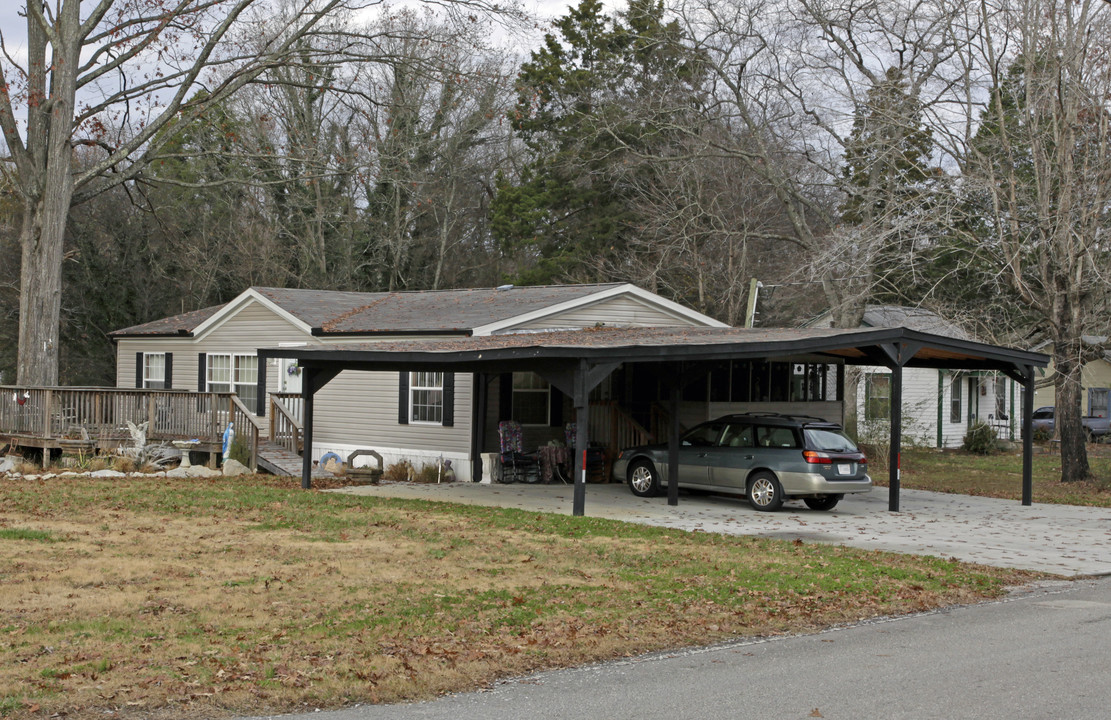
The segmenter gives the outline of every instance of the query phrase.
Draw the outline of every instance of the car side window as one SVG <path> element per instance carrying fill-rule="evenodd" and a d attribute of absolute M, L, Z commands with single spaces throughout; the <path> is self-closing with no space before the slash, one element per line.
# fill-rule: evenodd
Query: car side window
<path fill-rule="evenodd" d="M 782 427 L 757 426 L 756 431 L 756 438 L 758 447 L 773 448 L 797 448 L 798 444 L 794 433 L 790 428 Z"/>
<path fill-rule="evenodd" d="M 717 445 L 723 427 L 722 423 L 708 423 L 694 428 L 684 435 L 681 441 L 681 445 L 700 447 L 708 447 Z"/>
<path fill-rule="evenodd" d="M 748 448 L 755 447 L 754 443 L 753 426 L 746 424 L 732 424 L 727 427 L 721 441 L 722 446 Z"/>

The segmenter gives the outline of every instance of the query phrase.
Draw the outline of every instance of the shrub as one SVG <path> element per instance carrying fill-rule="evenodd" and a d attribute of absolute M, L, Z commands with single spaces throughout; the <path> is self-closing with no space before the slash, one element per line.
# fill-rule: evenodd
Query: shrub
<path fill-rule="evenodd" d="M 411 480 L 416 473 L 412 463 L 407 460 L 403 460 L 386 466 L 383 473 L 382 480 L 393 482 L 405 482 Z"/>
<path fill-rule="evenodd" d="M 969 452 L 982 455 L 991 454 L 997 450 L 997 435 L 995 429 L 984 421 L 976 421 L 968 430 L 964 437 L 962 448 Z"/>

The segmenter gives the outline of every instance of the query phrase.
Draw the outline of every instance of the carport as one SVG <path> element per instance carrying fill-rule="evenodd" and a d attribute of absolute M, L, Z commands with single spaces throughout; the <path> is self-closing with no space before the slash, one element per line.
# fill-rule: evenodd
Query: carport
<path fill-rule="evenodd" d="M 1001 371 L 1023 386 L 1022 419 L 1023 456 L 1022 505 L 1032 504 L 1032 410 L 1036 369 L 1047 366 L 1049 356 L 898 328 L 864 329 L 604 328 L 521 333 L 318 347 L 259 349 L 259 364 L 276 357 L 295 358 L 302 369 L 304 444 L 302 487 L 311 487 L 314 396 L 343 370 L 372 371 L 418 371 L 468 373 L 535 372 L 571 398 L 578 426 L 574 454 L 584 459 L 589 445 L 589 392 L 622 363 L 660 363 L 666 370 L 672 421 L 669 436 L 668 505 L 678 505 L 679 400 L 682 387 L 717 363 L 730 360 L 812 358 L 838 363 L 838 398 L 843 401 L 843 365 L 887 366 L 892 373 L 890 409 L 889 511 L 900 511 L 899 465 L 902 430 L 902 371 L 903 367 Z M 585 462 L 579 462 L 580 471 L 574 479 L 573 515 L 585 515 Z M 266 396 L 265 373 L 260 374 L 259 398 Z"/>

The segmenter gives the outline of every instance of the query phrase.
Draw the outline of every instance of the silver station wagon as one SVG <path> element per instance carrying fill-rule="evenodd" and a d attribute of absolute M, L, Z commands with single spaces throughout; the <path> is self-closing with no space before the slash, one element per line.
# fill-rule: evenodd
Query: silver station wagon
<path fill-rule="evenodd" d="M 776 511 L 786 499 L 799 498 L 814 510 L 831 510 L 846 494 L 868 492 L 873 484 L 867 472 L 867 458 L 844 433 L 839 425 L 813 417 L 767 413 L 748 413 L 727 416 L 696 426 L 680 437 L 678 487 L 709 492 L 745 495 L 754 509 L 762 511 Z M 632 492 L 641 497 L 657 496 L 667 485 L 668 451 L 666 443 L 623 450 L 614 464 L 614 478 L 627 481 Z"/>

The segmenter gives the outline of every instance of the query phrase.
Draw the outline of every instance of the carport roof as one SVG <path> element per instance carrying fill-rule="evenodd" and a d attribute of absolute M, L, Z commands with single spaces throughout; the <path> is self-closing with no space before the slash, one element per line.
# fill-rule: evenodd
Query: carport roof
<path fill-rule="evenodd" d="M 294 357 L 308 364 L 347 364 L 370 368 L 394 368 L 407 365 L 475 367 L 499 364 L 516 364 L 533 360 L 562 360 L 581 359 L 598 363 L 688 361 L 816 355 L 845 360 L 848 364 L 969 369 L 1002 369 L 1046 366 L 1049 360 L 1047 355 L 926 333 L 905 328 L 845 329 L 813 328 L 806 329 L 680 328 L 634 328 L 602 327 L 571 331 L 517 333 L 485 336 L 302 347 L 262 351 L 267 356 Z"/>

